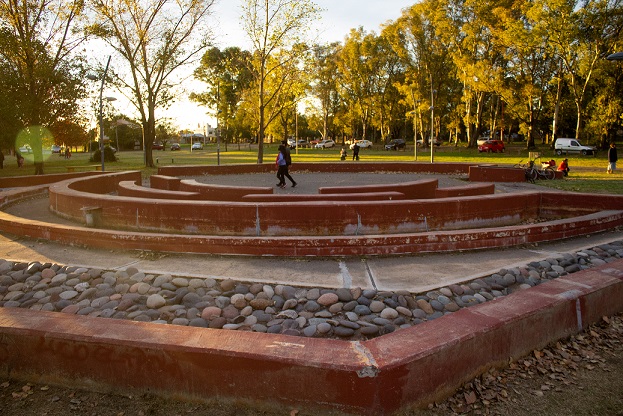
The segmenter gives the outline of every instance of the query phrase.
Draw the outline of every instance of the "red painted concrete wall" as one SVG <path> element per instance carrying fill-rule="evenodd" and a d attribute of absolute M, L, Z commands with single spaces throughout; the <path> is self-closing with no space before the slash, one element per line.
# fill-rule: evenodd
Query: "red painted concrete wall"
<path fill-rule="evenodd" d="M 251 194 L 272 194 L 274 190 L 270 187 L 233 186 L 200 183 L 195 180 L 181 180 L 179 188 L 180 191 L 193 192 L 199 193 L 204 200 L 219 201 L 240 201 L 244 195 Z"/>
<path fill-rule="evenodd" d="M 468 196 L 472 196 L 492 194 L 495 192 L 495 185 L 491 183 L 486 183 L 482 184 L 477 184 L 469 185 L 461 187 L 437 188 L 435 194 L 435 198 L 461 197 Z"/>
<path fill-rule="evenodd" d="M 198 192 L 192 192 L 176 191 L 150 188 L 137 185 L 135 182 L 129 181 L 119 181 L 117 189 L 117 194 L 120 196 L 137 197 L 137 198 L 158 199 L 181 200 L 201 200 L 202 198 Z"/>
<path fill-rule="evenodd" d="M 337 194 L 360 193 L 382 192 L 386 191 L 399 192 L 403 193 L 407 199 L 428 199 L 435 198 L 436 191 L 438 184 L 438 179 L 427 179 L 422 180 L 392 184 L 381 184 L 353 186 L 322 187 L 318 188 L 318 194 Z"/>
<path fill-rule="evenodd" d="M 170 190 L 175 191 L 179 191 L 179 188 L 181 179 L 177 177 L 173 177 L 160 175 L 150 175 L 150 187 L 156 189 Z"/>
<path fill-rule="evenodd" d="M 101 207 L 101 228 L 116 228 L 132 230 L 150 230 L 162 232 L 182 232 L 196 234 L 259 236 L 296 235 L 323 236 L 402 233 L 487 227 L 516 224 L 526 219 L 536 217 L 539 204 L 533 204 L 525 194 L 503 194 L 440 200 L 430 199 L 379 201 L 304 201 L 292 202 L 288 207 L 299 212 L 298 216 L 283 216 L 280 203 L 259 203 L 208 201 L 155 200 L 131 197 L 108 195 L 119 180 L 126 180 L 138 173 L 103 175 L 94 179 L 79 179 L 63 182 L 50 186 L 49 197 L 51 209 L 66 217 L 81 221 L 83 217 L 82 207 Z M 221 199 L 240 198 L 248 192 L 257 193 L 262 190 L 272 194 L 272 188 L 234 187 L 198 184 L 193 181 L 182 181 L 179 189 L 183 191 L 196 190 L 205 198 L 218 193 Z M 434 195 L 436 180 L 395 185 L 395 189 L 414 194 Z M 533 193 L 534 200 L 538 198 L 538 193 Z"/>
<path fill-rule="evenodd" d="M 606 316 L 623 311 L 623 259 L 609 264 L 563 277 L 536 287 L 447 315 L 441 318 L 368 341 L 345 341 L 164 325 L 35 311 L 15 308 L 0 308 L 0 370 L 4 376 L 37 382 L 106 389 L 139 394 L 145 392 L 196 399 L 219 397 L 254 401 L 279 402 L 290 408 L 294 406 L 310 409 L 326 408 L 366 415 L 388 415 L 404 406 L 421 405 L 444 398 L 468 380 L 492 367 L 501 365 L 578 331 Z"/>
<path fill-rule="evenodd" d="M 381 162 L 326 163 L 298 163 L 294 154 L 294 163 L 290 167 L 290 171 L 333 172 L 374 172 L 379 171 L 388 172 L 411 173 L 467 174 L 470 167 L 476 165 L 467 163 L 441 163 L 433 164 L 421 162 L 393 162 L 389 164 Z M 227 174 L 260 173 L 276 172 L 276 167 L 273 163 L 252 165 L 250 164 L 209 166 L 163 166 L 158 168 L 158 175 L 179 176 L 193 176 Z"/>
<path fill-rule="evenodd" d="M 73 173 L 54 174 L 38 175 L 19 176 L 9 177 L 0 177 L 0 188 L 26 187 L 49 184 L 68 179 L 100 175 L 103 172 L 77 172 Z"/>
<path fill-rule="evenodd" d="M 400 192 L 363 192 L 361 193 L 331 194 L 251 194 L 245 195 L 240 199 L 244 202 L 286 202 L 309 201 L 370 201 L 393 200 L 405 200 L 405 195 Z"/>
<path fill-rule="evenodd" d="M 480 165 L 478 166 L 471 166 L 469 169 L 469 180 L 479 182 L 525 182 L 526 180 L 524 170 L 519 168 L 506 167 L 486 165 Z"/>

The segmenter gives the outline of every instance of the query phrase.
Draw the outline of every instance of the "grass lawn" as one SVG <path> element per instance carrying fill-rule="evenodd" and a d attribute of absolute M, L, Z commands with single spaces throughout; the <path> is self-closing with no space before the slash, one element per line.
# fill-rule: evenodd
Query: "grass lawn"
<path fill-rule="evenodd" d="M 569 191 L 623 194 L 623 169 L 612 175 L 606 173 L 606 152 L 599 152 L 594 156 L 568 155 L 571 172 L 565 180 L 547 181 L 538 181 L 538 185 Z M 434 163 L 451 162 L 486 163 L 505 165 L 513 165 L 521 161 L 526 162 L 529 158 L 529 151 L 519 145 L 507 145 L 506 153 L 494 154 L 480 153 L 475 149 L 468 149 L 464 147 L 444 146 L 435 149 Z M 154 151 L 153 156 L 155 165 L 217 165 L 217 152 L 215 144 L 209 144 L 202 150 L 190 151 L 189 145 L 183 145 L 180 151 Z M 90 162 L 90 153 L 73 153 L 70 160 L 55 154 L 48 154 L 44 167 L 45 173 L 66 173 L 71 166 L 76 170 L 93 170 L 100 162 Z M 257 145 L 227 145 L 221 144 L 218 158 L 221 164 L 257 163 Z M 144 168 L 142 151 L 123 151 L 117 153 L 118 161 L 105 164 L 105 171 L 141 170 L 146 178 L 158 170 L 154 168 Z M 374 149 L 361 149 L 360 154 L 360 164 L 368 161 L 387 162 L 397 161 L 402 162 L 415 161 L 413 147 L 407 147 L 407 151 L 384 151 L 380 145 L 376 145 Z M 301 149 L 292 151 L 293 162 L 338 162 L 340 146 L 329 149 Z M 23 168 L 18 169 L 15 156 L 5 155 L 4 169 L 0 171 L 0 176 L 12 176 L 31 175 L 34 171 L 31 155 L 24 155 L 26 160 Z M 264 163 L 274 163 L 277 152 L 277 143 L 264 146 Z M 558 164 L 564 156 L 558 156 L 547 146 L 536 151 L 540 151 L 543 160 L 555 159 Z M 430 149 L 418 149 L 417 163 L 431 163 Z M 350 158 L 353 152 L 348 149 Z"/>

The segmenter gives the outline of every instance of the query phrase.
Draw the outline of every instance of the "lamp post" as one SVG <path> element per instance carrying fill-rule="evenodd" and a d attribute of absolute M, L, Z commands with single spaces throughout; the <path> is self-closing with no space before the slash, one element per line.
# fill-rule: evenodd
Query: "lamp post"
<path fill-rule="evenodd" d="M 414 160 L 417 161 L 417 156 L 418 158 L 417 151 L 417 112 L 419 109 L 420 100 L 416 100 L 415 97 L 414 93 L 413 88 L 411 88 L 411 92 L 413 104 L 414 105 L 413 116 L 414 138 Z"/>
<path fill-rule="evenodd" d="M 431 163 L 434 163 L 434 95 L 436 92 L 436 90 L 432 89 L 432 82 L 431 83 L 431 108 L 430 106 L 431 114 L 431 132 L 430 136 L 431 156 Z M 431 76 L 431 81 L 432 81 L 432 77 Z"/>
<path fill-rule="evenodd" d="M 105 170 L 105 164 L 104 151 L 103 140 L 104 136 L 103 129 L 103 100 L 104 102 L 103 91 L 106 77 L 111 59 L 111 56 L 108 56 L 107 62 L 104 73 L 101 79 L 100 93 L 99 100 L 99 127 L 100 131 L 99 138 L 100 143 L 99 143 L 101 158 L 101 171 L 104 172 Z M 93 80 L 97 80 L 97 77 L 93 75 L 88 75 L 87 78 Z M 106 101 L 113 101 L 116 99 L 113 97 L 106 97 Z"/>

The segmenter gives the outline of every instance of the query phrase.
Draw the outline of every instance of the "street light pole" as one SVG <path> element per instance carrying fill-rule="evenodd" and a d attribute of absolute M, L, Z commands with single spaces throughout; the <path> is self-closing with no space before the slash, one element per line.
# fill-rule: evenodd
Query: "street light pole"
<path fill-rule="evenodd" d="M 414 159 L 416 162 L 418 157 L 417 146 L 417 110 L 419 106 L 420 100 L 415 101 L 415 97 L 414 93 L 413 88 L 411 88 L 411 92 L 413 104 L 414 105 L 413 116 L 414 138 Z"/>
<path fill-rule="evenodd" d="M 103 141 L 104 137 L 103 126 L 103 91 L 106 77 L 110 62 L 112 56 L 109 56 L 107 62 L 103 76 L 101 80 L 100 94 L 99 101 L 99 115 L 100 141 L 99 146 L 100 144 L 101 162 L 101 171 L 104 172 L 105 170 L 105 162 Z"/>
<path fill-rule="evenodd" d="M 431 132 L 430 136 L 431 156 L 431 163 L 434 163 L 434 95 L 436 91 L 432 87 L 432 75 L 431 78 L 431 108 L 430 106 L 431 114 Z"/>

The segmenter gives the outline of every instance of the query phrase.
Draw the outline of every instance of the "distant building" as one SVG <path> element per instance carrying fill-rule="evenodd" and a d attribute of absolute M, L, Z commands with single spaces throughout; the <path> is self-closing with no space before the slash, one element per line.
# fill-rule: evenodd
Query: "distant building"
<path fill-rule="evenodd" d="M 179 136 L 180 143 L 188 143 L 201 142 L 205 143 L 207 141 L 215 141 L 217 136 L 217 129 L 208 125 L 206 125 L 203 132 L 196 131 L 193 133 L 184 132 L 186 133 L 180 133 Z"/>

